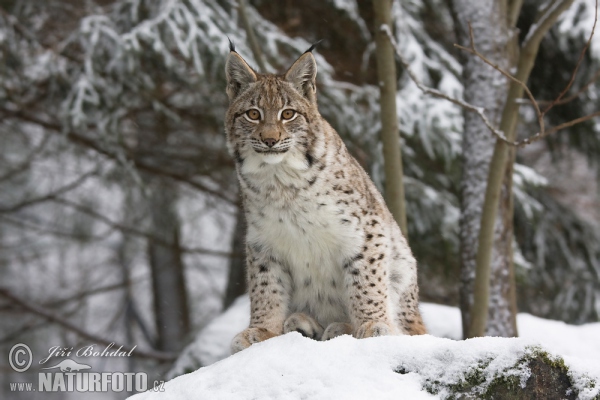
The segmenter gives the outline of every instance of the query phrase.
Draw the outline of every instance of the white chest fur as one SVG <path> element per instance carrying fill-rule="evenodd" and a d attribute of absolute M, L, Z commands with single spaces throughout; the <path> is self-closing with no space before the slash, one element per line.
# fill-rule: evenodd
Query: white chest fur
<path fill-rule="evenodd" d="M 314 185 L 307 186 L 305 178 L 298 176 L 296 180 L 293 174 L 278 171 L 261 184 L 261 188 L 271 188 L 262 195 L 254 194 L 252 201 L 248 201 L 246 205 L 249 217 L 248 242 L 260 244 L 271 251 L 273 255 L 285 264 L 282 273 L 290 275 L 292 286 L 290 312 L 303 311 L 313 316 L 325 327 L 332 322 L 347 322 L 349 318 L 345 307 L 348 303 L 344 289 L 343 264 L 355 255 L 362 241 L 362 232 L 356 229 L 355 225 L 341 222 L 343 218 L 334 198 L 325 195 L 326 189 L 322 177 L 318 177 Z"/>

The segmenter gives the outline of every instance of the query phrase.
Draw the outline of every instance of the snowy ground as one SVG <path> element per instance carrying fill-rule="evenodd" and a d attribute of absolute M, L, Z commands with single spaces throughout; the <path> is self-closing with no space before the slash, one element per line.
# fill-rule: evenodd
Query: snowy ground
<path fill-rule="evenodd" d="M 180 376 L 167 383 L 163 393 L 146 393 L 135 396 L 134 400 L 207 398 L 214 399 L 330 399 L 334 398 L 355 399 L 373 398 L 382 399 L 419 399 L 444 397 L 444 385 L 459 382 L 472 366 L 485 364 L 484 374 L 490 378 L 499 373 L 506 374 L 507 369 L 539 345 L 551 354 L 563 357 L 580 389 L 580 398 L 591 399 L 600 394 L 600 387 L 589 388 L 590 377 L 600 383 L 600 322 L 577 327 L 524 314 L 518 315 L 519 339 L 481 338 L 464 341 L 449 340 L 461 338 L 460 314 L 456 308 L 430 304 L 421 304 L 423 315 L 431 335 L 416 337 L 385 337 L 357 340 L 349 336 L 339 337 L 327 342 L 317 342 L 297 334 L 289 334 L 266 341 L 228 358 L 230 341 L 233 335 L 247 326 L 249 317 L 249 301 L 243 296 L 231 308 L 207 327 L 183 353 L 171 372 L 175 376 L 195 370 L 198 365 L 208 366 L 191 373 Z M 524 383 L 528 376 L 527 368 L 511 368 L 508 373 L 517 376 Z M 433 396 L 422 388 L 427 385 L 439 395 Z M 403 374 L 397 371 L 418 371 Z"/>

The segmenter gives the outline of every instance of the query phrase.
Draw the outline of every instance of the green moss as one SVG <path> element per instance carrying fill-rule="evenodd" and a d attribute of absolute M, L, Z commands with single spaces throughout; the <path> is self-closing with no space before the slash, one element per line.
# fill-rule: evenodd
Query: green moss
<path fill-rule="evenodd" d="M 518 392 L 521 388 L 521 383 L 519 378 L 515 376 L 498 376 L 492 381 L 483 395 L 483 398 L 488 399 L 493 399 L 495 394 L 501 391 L 505 391 L 511 393 Z"/>
<path fill-rule="evenodd" d="M 466 371 L 462 379 L 457 384 L 447 385 L 439 381 L 427 381 L 425 384 L 424 389 L 431 394 L 438 395 L 443 389 L 447 389 L 451 393 L 448 399 L 456 399 L 469 398 L 471 397 L 469 392 L 473 392 L 472 395 L 477 395 L 481 394 L 475 389 L 477 388 L 485 383 L 486 379 L 484 371 L 488 367 L 492 360 L 493 359 L 486 359 L 479 362 L 477 366 L 471 367 Z"/>
<path fill-rule="evenodd" d="M 540 348 L 532 348 L 533 352 L 533 356 L 537 356 L 541 358 L 546 364 L 553 368 L 557 368 L 566 373 L 568 373 L 568 368 L 561 357 L 552 355 L 545 351 Z"/>
<path fill-rule="evenodd" d="M 569 371 L 562 358 L 553 356 L 538 347 L 529 347 L 525 355 L 509 370 L 518 370 L 529 369 L 530 375 L 523 388 L 520 379 L 517 375 L 507 375 L 508 370 L 496 375 L 492 381 L 488 384 L 481 398 L 486 399 L 534 399 L 538 398 L 551 399 L 575 398 L 577 394 L 573 387 L 573 383 L 569 375 Z"/>
<path fill-rule="evenodd" d="M 561 357 L 555 357 L 538 347 L 530 347 L 523 356 L 511 367 L 498 373 L 490 380 L 487 376 L 486 370 L 493 359 L 481 360 L 477 365 L 468 369 L 459 382 L 452 384 L 438 380 L 429 380 L 424 385 L 424 389 L 431 394 L 438 395 L 444 392 L 446 399 L 514 399 L 519 400 L 548 399 L 576 399 L 579 393 L 574 387 L 574 383 L 567 366 Z M 514 372 L 530 370 L 529 376 L 522 387 L 521 375 Z M 395 371 L 404 374 L 410 372 L 405 367 L 401 367 Z M 589 388 L 595 388 L 596 382 L 590 378 Z M 595 398 L 600 400 L 600 396 Z"/>

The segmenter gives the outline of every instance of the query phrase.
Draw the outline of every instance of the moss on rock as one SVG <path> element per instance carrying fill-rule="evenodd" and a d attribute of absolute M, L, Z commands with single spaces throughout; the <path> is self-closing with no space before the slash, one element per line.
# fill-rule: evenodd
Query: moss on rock
<path fill-rule="evenodd" d="M 538 347 L 531 347 L 513 366 L 495 374 L 491 380 L 486 370 L 492 360 L 488 358 L 480 360 L 477 364 L 466 370 L 460 379 L 453 383 L 444 382 L 440 380 L 427 380 L 424 385 L 424 389 L 430 393 L 438 395 L 446 399 L 534 400 L 540 399 L 549 400 L 577 399 L 579 394 L 570 375 L 569 370 L 562 358 L 553 356 Z M 401 373 L 413 372 L 402 368 L 395 371 Z M 590 385 L 596 385 L 595 381 L 590 381 Z"/>
<path fill-rule="evenodd" d="M 498 400 L 504 399 L 527 400 L 543 399 L 548 400 L 577 399 L 577 395 L 562 359 L 560 363 L 552 362 L 548 357 L 538 353 L 536 356 L 527 360 L 526 364 L 531 372 L 529 377 L 525 383 L 525 387 L 521 387 L 520 382 L 513 376 L 505 378 L 499 377 L 493 381 L 484 394 L 484 398 Z"/>

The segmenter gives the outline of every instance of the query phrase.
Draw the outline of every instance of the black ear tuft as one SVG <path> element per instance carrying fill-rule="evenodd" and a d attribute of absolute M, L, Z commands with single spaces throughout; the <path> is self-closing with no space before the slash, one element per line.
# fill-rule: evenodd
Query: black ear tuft
<path fill-rule="evenodd" d="M 238 53 L 233 50 L 228 55 L 226 60 L 225 67 L 227 82 L 227 93 L 231 101 L 237 97 L 241 92 L 251 84 L 257 82 L 257 75 L 252 69 Z"/>
<path fill-rule="evenodd" d="M 234 44 L 229 37 L 227 37 L 229 41 L 229 45 L 230 51 L 235 52 L 236 52 L 235 46 Z"/>
<path fill-rule="evenodd" d="M 324 39 L 322 39 L 312 44 L 310 48 L 303 53 L 303 54 L 311 52 L 316 48 L 316 46 L 320 44 Z"/>
<path fill-rule="evenodd" d="M 317 66 L 315 58 L 311 51 L 307 51 L 300 56 L 293 64 L 284 75 L 284 80 L 292 84 L 295 89 L 312 103 L 316 103 L 316 84 Z"/>

